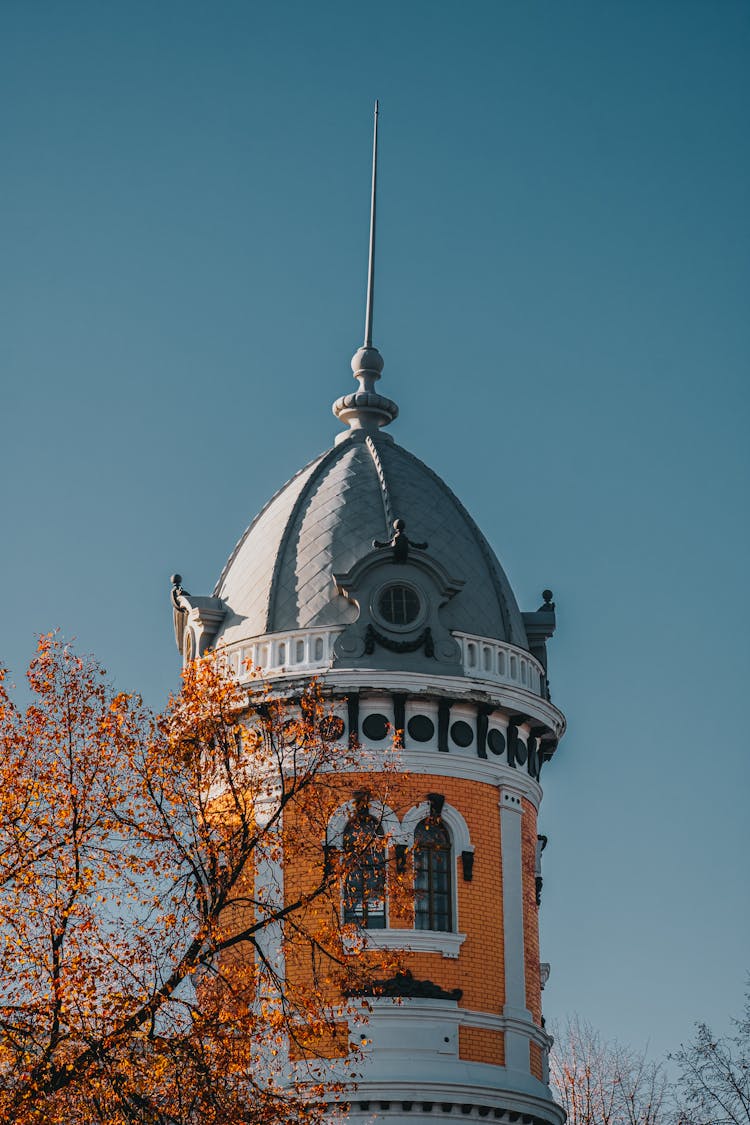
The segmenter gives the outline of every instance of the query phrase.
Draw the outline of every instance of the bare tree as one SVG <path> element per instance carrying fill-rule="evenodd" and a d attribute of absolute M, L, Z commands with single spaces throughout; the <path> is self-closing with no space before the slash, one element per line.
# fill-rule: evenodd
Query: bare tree
<path fill-rule="evenodd" d="M 733 1020 L 735 1034 L 716 1037 L 705 1023 L 697 1023 L 695 1037 L 687 1046 L 683 1046 L 671 1057 L 680 1070 L 676 1086 L 677 1113 L 675 1125 L 748 1125 L 750 1121 L 750 987 L 746 995 L 743 1017 Z"/>
<path fill-rule="evenodd" d="M 606 1040 L 586 1022 L 574 1017 L 555 1032 L 555 1042 L 550 1061 L 550 1078 L 554 1093 L 567 1114 L 567 1125 L 666 1125 L 669 1120 L 667 1101 L 668 1084 L 663 1065 L 649 1060 L 646 1054 Z"/>

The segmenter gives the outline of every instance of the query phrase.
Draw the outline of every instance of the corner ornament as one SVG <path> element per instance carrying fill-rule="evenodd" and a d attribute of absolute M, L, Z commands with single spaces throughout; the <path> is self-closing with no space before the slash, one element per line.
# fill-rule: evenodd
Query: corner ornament
<path fill-rule="evenodd" d="M 182 586 L 182 576 L 178 574 L 173 574 L 170 579 L 172 586 L 170 595 L 173 613 L 173 622 L 176 645 L 179 653 L 183 654 L 187 612 L 186 608 L 180 604 L 180 598 L 184 595 L 189 596 Z"/>
<path fill-rule="evenodd" d="M 373 540 L 373 547 L 377 549 L 392 549 L 392 561 L 397 564 L 404 563 L 408 560 L 410 549 L 425 550 L 428 546 L 427 541 L 422 543 L 410 541 L 406 534 L 406 524 L 404 520 L 399 518 L 393 522 L 394 534 L 390 541 L 384 542 Z"/>

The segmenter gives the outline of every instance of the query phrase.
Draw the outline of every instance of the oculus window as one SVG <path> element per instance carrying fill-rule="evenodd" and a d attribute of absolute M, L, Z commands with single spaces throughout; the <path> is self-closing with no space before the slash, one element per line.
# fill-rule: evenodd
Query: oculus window
<path fill-rule="evenodd" d="M 377 608 L 379 616 L 386 622 L 392 625 L 401 626 L 408 625 L 416 621 L 420 613 L 421 607 L 420 599 L 417 593 L 412 587 L 402 584 L 392 584 L 385 587 L 378 597 Z"/>

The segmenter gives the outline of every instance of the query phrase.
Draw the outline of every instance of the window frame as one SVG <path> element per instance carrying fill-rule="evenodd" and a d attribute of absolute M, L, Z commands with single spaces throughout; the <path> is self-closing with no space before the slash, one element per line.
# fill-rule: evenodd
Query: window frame
<path fill-rule="evenodd" d="M 414 893 L 414 931 L 432 931 L 438 933 L 455 933 L 454 918 L 455 871 L 456 861 L 451 832 L 441 816 L 436 817 L 429 814 L 414 827 L 413 844 Z M 444 835 L 445 845 L 423 844 L 418 841 L 419 831 L 429 832 L 431 828 L 437 828 Z M 444 894 L 447 906 L 445 911 L 438 911 L 435 900 L 439 894 Z M 434 886 L 441 874 L 445 876 L 445 888 L 442 892 Z M 444 871 L 437 870 L 437 856 L 441 853 L 445 856 Z M 420 873 L 427 876 L 427 887 L 423 889 L 417 886 Z M 420 870 L 418 857 L 425 856 L 427 861 L 424 867 Z M 436 925 L 440 914 L 445 915 L 446 925 Z M 418 925 L 418 919 L 426 915 L 429 925 Z M 424 901 L 426 895 L 427 909 L 422 911 L 418 908 L 420 901 Z"/>
<path fill-rule="evenodd" d="M 370 931 L 381 931 L 388 928 L 388 847 L 382 819 L 374 815 L 368 804 L 360 808 L 355 808 L 343 827 L 341 833 L 341 850 L 345 853 L 350 850 L 347 846 L 348 839 L 358 830 L 357 822 L 371 821 L 373 837 L 380 840 L 379 848 L 380 856 L 378 861 L 372 862 L 375 853 L 371 850 L 361 858 L 368 861 L 344 875 L 341 889 L 342 909 L 342 920 L 345 925 L 356 925 L 362 929 Z M 349 905 L 348 891 L 348 885 L 350 880 L 358 877 L 361 884 L 359 902 L 361 914 L 356 913 L 356 908 Z M 365 896 L 364 892 L 367 886 L 368 877 L 377 878 L 382 888 L 382 899 L 372 899 Z M 382 920 L 382 924 L 370 925 L 369 901 L 377 903 L 382 901 L 382 912 L 373 913 L 373 919 Z"/>
<path fill-rule="evenodd" d="M 429 602 L 425 590 L 415 582 L 399 577 L 390 577 L 385 581 L 380 583 L 372 592 L 369 602 L 371 616 L 381 628 L 393 633 L 408 633 L 420 629 L 426 622 L 429 611 Z M 411 591 L 417 599 L 419 608 L 415 618 L 407 623 L 397 623 L 389 621 L 380 611 L 380 600 L 390 587 L 403 587 Z"/>

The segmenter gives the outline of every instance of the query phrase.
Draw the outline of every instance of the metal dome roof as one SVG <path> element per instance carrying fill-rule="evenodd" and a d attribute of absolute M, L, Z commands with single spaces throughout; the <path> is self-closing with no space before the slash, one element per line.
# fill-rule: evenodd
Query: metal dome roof
<path fill-rule="evenodd" d="M 528 649 L 523 619 L 505 573 L 481 531 L 448 486 L 421 461 L 378 430 L 352 429 L 330 450 L 303 468 L 269 501 L 242 536 L 225 567 L 214 592 L 226 605 L 226 613 L 215 642 L 226 644 L 269 633 L 320 626 L 350 624 L 357 616 L 357 607 L 337 590 L 333 575 L 346 572 L 373 549 L 373 539 L 391 539 L 394 519 L 405 520 L 411 541 L 424 540 L 428 545 L 427 554 L 464 584 L 440 612 L 445 628 L 504 640 Z"/>

